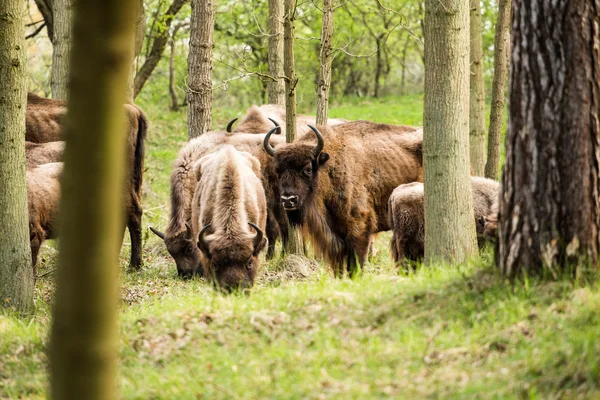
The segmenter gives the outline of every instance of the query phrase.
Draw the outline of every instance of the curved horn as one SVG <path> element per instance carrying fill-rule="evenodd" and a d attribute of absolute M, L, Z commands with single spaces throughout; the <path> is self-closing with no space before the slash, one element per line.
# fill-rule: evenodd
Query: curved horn
<path fill-rule="evenodd" d="M 314 150 L 314 154 L 316 158 L 319 154 L 320 154 L 324 147 L 324 139 L 322 135 L 317 128 L 311 125 L 307 126 L 314 132 L 317 137 L 317 145 Z"/>
<path fill-rule="evenodd" d="M 238 120 L 238 118 L 234 118 L 227 124 L 226 131 L 229 133 L 233 132 L 232 131 L 232 127 L 234 123 Z"/>
<path fill-rule="evenodd" d="M 198 239 L 198 246 L 207 253 L 209 248 L 209 243 L 206 241 L 205 236 L 209 227 L 211 226 L 211 223 L 207 223 L 202 229 L 199 234 Z"/>
<path fill-rule="evenodd" d="M 161 239 L 164 241 L 166 236 L 165 235 L 164 233 L 157 230 L 150 226 L 149 229 L 156 235 Z"/>
<path fill-rule="evenodd" d="M 278 122 L 275 120 L 271 118 L 267 118 L 276 126 L 274 127 L 278 127 L 280 126 Z M 281 134 L 281 130 L 280 129 L 277 133 L 277 134 Z"/>
<path fill-rule="evenodd" d="M 248 222 L 249 225 L 256 230 L 257 233 L 253 241 L 254 249 L 256 249 L 260 244 L 262 240 L 264 235 L 262 231 L 258 226 L 251 222 Z"/>
<path fill-rule="evenodd" d="M 275 126 L 277 127 L 271 129 L 267 134 L 264 139 L 263 144 L 263 146 L 265 150 L 270 156 L 275 157 L 275 149 L 270 145 L 269 140 L 272 134 L 276 131 L 280 131 L 282 129 L 278 126 Z"/>

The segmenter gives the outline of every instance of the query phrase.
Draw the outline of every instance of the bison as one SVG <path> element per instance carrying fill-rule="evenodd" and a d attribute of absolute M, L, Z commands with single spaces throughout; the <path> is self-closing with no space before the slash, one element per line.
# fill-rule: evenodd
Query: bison
<path fill-rule="evenodd" d="M 419 182 L 415 182 L 398 186 L 393 192 L 389 199 L 389 218 L 393 233 L 391 241 L 391 250 L 394 261 L 398 264 L 405 259 L 416 261 L 422 258 L 424 254 L 424 185 Z M 484 225 L 485 218 L 497 210 L 499 195 L 499 183 L 493 180 L 480 177 L 472 177 L 472 184 L 474 212 L 477 223 L 478 242 L 481 247 L 484 243 L 486 235 Z"/>
<path fill-rule="evenodd" d="M 311 239 L 316 252 L 327 260 L 337 277 L 343 276 L 345 260 L 347 272 L 352 276 L 356 275 L 364 265 L 371 236 L 380 231 L 389 230 L 387 204 L 389 196 L 398 185 L 422 179 L 422 130 L 418 128 L 380 124 L 364 121 L 357 121 L 333 126 L 323 127 L 324 133 L 313 126 L 309 126 L 316 139 L 316 144 L 312 135 L 307 135 L 290 144 L 282 144 L 274 148 L 269 141 L 276 127 L 265 136 L 264 145 L 266 152 L 274 158 L 275 170 L 281 195 L 280 200 L 291 223 L 302 225 Z"/>
<path fill-rule="evenodd" d="M 265 248 L 267 240 L 263 233 L 266 227 L 267 215 L 266 199 L 261 179 L 261 166 L 257 158 L 246 152 L 240 152 L 230 145 L 222 146 L 216 153 L 205 156 L 198 161 L 195 168 L 198 182 L 192 205 L 192 231 L 199 232 L 197 244 L 201 254 L 201 262 L 204 276 L 211 280 L 215 286 L 229 292 L 236 289 L 250 289 L 253 285 L 255 276 L 259 266 L 259 253 Z"/>
<path fill-rule="evenodd" d="M 42 143 L 35 143 L 27 141 L 25 142 L 26 162 L 27 169 L 31 169 L 43 164 L 58 162 L 62 161 L 62 157 L 64 152 L 65 143 L 61 141 Z"/>
<path fill-rule="evenodd" d="M 32 262 L 34 269 L 34 277 L 36 274 L 37 259 L 40 246 L 46 239 L 53 239 L 57 237 L 57 217 L 59 208 L 60 190 L 60 177 L 62 173 L 63 163 L 59 162 L 55 163 L 50 163 L 41 165 L 26 172 L 27 196 L 28 202 L 30 242 L 32 257 Z"/>
<path fill-rule="evenodd" d="M 147 133 L 148 121 L 143 111 L 134 105 L 126 104 L 124 106 L 127 117 L 128 163 L 127 161 L 129 177 L 126 221 L 130 234 L 132 250 L 131 249 L 130 267 L 137 270 L 142 266 L 142 208 L 141 203 L 144 161 L 144 143 Z M 31 142 L 38 143 L 56 142 L 62 140 L 62 128 L 63 118 L 66 113 L 65 103 L 63 101 L 46 99 L 29 92 L 26 117 L 26 140 Z M 29 159 L 33 161 L 33 154 L 34 146 L 29 145 L 30 155 Z M 62 161 L 61 157 L 49 161 Z M 44 157 L 50 157 L 49 153 Z M 43 145 L 38 148 L 43 149 Z"/>

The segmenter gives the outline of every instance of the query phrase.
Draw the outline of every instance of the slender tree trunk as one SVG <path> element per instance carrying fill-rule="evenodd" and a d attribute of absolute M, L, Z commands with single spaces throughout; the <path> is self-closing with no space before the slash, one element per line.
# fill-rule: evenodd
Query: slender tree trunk
<path fill-rule="evenodd" d="M 285 0 L 284 17 L 284 71 L 285 75 L 286 107 L 286 142 L 290 143 L 295 140 L 296 132 L 296 87 L 298 80 L 295 75 L 294 54 L 294 45 L 295 41 L 294 26 L 296 6 L 296 0 Z"/>
<path fill-rule="evenodd" d="M 54 42 L 53 19 L 53 14 L 51 1 L 47 0 L 35 0 L 36 5 L 41 13 L 45 23 L 49 40 L 53 43 Z"/>
<path fill-rule="evenodd" d="M 284 8 L 282 0 L 269 0 L 269 18 L 268 59 L 269 75 L 277 79 L 275 81 L 269 80 L 268 85 L 268 102 L 271 104 L 285 105 L 285 86 L 283 78 L 283 30 Z"/>
<path fill-rule="evenodd" d="M 382 72 L 382 59 L 381 54 L 382 52 L 380 39 L 376 39 L 376 44 L 377 48 L 376 53 L 376 67 L 374 81 L 373 97 L 377 98 L 379 97 L 380 87 L 380 80 Z"/>
<path fill-rule="evenodd" d="M 471 67 L 470 72 L 470 120 L 469 124 L 470 134 L 470 151 L 471 171 L 474 176 L 484 176 L 484 171 L 486 151 L 485 144 L 486 135 L 485 124 L 485 100 L 483 70 L 483 44 L 481 6 L 480 0 L 470 0 L 470 63 Z"/>
<path fill-rule="evenodd" d="M 599 193 L 600 147 L 600 27 L 600 8 L 597 0 L 575 0 L 560 2 L 545 0 L 514 2 L 509 123 L 503 179 L 503 191 L 499 221 L 499 266 L 502 273 L 509 277 L 546 272 L 556 278 L 560 271 L 577 264 L 597 269 L 600 244 L 600 210 Z"/>
<path fill-rule="evenodd" d="M 66 128 L 67 144 L 64 157 L 65 166 L 62 179 L 61 214 L 57 288 L 50 344 L 51 390 L 53 399 L 117 399 L 116 379 L 118 280 L 119 265 L 118 258 L 123 229 L 123 195 L 125 187 L 124 161 L 127 138 L 113 133 L 124 132 L 125 121 L 122 104 L 126 98 L 126 86 L 133 46 L 136 9 L 138 5 L 137 0 L 76 0 L 70 92 Z"/>
<path fill-rule="evenodd" d="M 169 71 L 169 91 L 171 99 L 171 110 L 176 111 L 179 109 L 179 102 L 176 89 L 175 82 L 175 57 L 176 53 L 175 40 L 175 31 L 170 41 L 170 48 Z"/>
<path fill-rule="evenodd" d="M 54 99 L 66 99 L 69 75 L 69 69 L 71 42 L 72 10 L 73 4 L 73 0 L 52 0 L 53 16 L 53 26 L 54 36 L 51 75 L 51 85 L 52 95 Z"/>
<path fill-rule="evenodd" d="M 24 20 L 24 4 L 18 1 L 0 0 L 0 83 L 0 158 L 0 231 L 2 235 L 0 242 L 0 304 L 25 313 L 33 308 L 33 292 L 34 280 L 31 262 L 31 251 L 29 242 L 25 163 L 25 117 L 27 85 Z"/>
<path fill-rule="evenodd" d="M 188 62 L 188 135 L 190 139 L 197 137 L 211 129 L 212 87 L 212 56 L 215 13 L 215 4 L 213 0 L 191 0 L 192 8 L 190 38 Z"/>
<path fill-rule="evenodd" d="M 405 86 L 406 64 L 406 58 L 410 37 L 411 36 L 407 34 L 403 47 L 402 52 L 401 77 L 401 81 L 400 94 L 403 95 L 405 94 Z"/>
<path fill-rule="evenodd" d="M 127 87 L 127 100 L 129 103 L 133 103 L 138 93 L 135 89 L 134 77 L 137 77 L 136 72 L 136 60 L 142 50 L 146 27 L 145 12 L 143 0 L 137 0 L 138 2 L 137 12 L 135 24 L 135 37 L 133 43 L 132 59 L 130 63 L 130 73 L 128 74 Z"/>
<path fill-rule="evenodd" d="M 468 116 L 469 94 L 469 10 L 467 0 L 425 0 L 425 55 L 424 146 L 425 232 L 425 260 L 429 263 L 441 260 L 463 262 L 477 252 L 471 183 L 469 169 L 469 121 Z"/>
<path fill-rule="evenodd" d="M 487 162 L 485 168 L 485 177 L 492 179 L 498 179 L 501 134 L 503 119 L 503 115 L 505 104 L 505 84 L 507 79 L 510 49 L 510 28 L 511 0 L 499 0 L 499 8 L 496 26 L 494 46 L 494 73 L 493 82 L 489 132 L 488 133 L 488 149 Z"/>
<path fill-rule="evenodd" d="M 332 67 L 332 61 L 333 55 L 332 48 L 333 24 L 333 0 L 323 0 L 323 15 L 321 37 L 320 60 L 320 66 L 318 80 L 318 92 L 316 122 L 319 125 L 326 125 L 328 118 L 329 95 L 330 91 Z"/>

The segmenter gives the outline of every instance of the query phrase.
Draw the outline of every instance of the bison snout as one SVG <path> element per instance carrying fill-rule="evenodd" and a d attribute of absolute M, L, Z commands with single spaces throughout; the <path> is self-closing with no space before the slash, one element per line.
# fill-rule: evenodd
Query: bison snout
<path fill-rule="evenodd" d="M 298 196 L 296 195 L 291 195 L 287 196 L 283 195 L 281 197 L 281 202 L 284 209 L 289 210 L 293 210 L 297 208 L 298 206 Z"/>

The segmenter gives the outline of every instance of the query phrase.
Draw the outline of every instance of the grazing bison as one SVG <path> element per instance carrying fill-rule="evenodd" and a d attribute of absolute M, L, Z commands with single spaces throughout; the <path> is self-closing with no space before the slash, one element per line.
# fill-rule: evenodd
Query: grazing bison
<path fill-rule="evenodd" d="M 269 156 L 263 151 L 263 143 L 264 135 L 220 132 L 208 132 L 188 142 L 180 152 L 174 163 L 170 181 L 170 187 L 171 211 L 169 223 L 164 233 L 153 228 L 149 228 L 165 242 L 168 251 L 175 261 L 179 275 L 183 277 L 188 276 L 194 272 L 201 273 L 200 262 L 200 252 L 197 246 L 198 231 L 192 228 L 192 209 L 191 205 L 197 184 L 194 168 L 198 160 L 226 145 L 231 145 L 238 150 L 250 153 L 260 161 L 262 172 L 262 183 L 266 194 L 268 211 L 266 233 L 269 243 L 267 254 L 269 258 L 274 252 L 275 239 L 281 234 L 283 241 L 287 241 L 287 219 L 279 201 L 278 186 L 273 184 L 276 180 L 272 163 Z M 278 136 L 273 139 L 280 143 L 284 142 L 285 138 Z"/>
<path fill-rule="evenodd" d="M 65 143 L 61 141 L 42 143 L 36 143 L 25 141 L 26 159 L 26 163 L 27 169 L 32 169 L 39 165 L 50 163 L 58 162 L 62 161 L 65 145 Z"/>
<path fill-rule="evenodd" d="M 201 260 L 204 276 L 211 280 L 215 286 L 230 292 L 236 289 L 248 289 L 252 287 L 259 264 L 258 254 L 264 249 L 267 241 L 263 234 L 266 226 L 267 214 L 266 199 L 261 179 L 261 167 L 257 158 L 246 152 L 240 152 L 230 145 L 222 146 L 217 152 L 201 158 L 195 166 L 198 183 L 192 203 L 192 231 L 199 232 L 197 244 L 201 252 Z"/>
<path fill-rule="evenodd" d="M 405 259 L 416 261 L 422 258 L 424 254 L 424 185 L 419 182 L 415 182 L 398 186 L 393 192 L 389 199 L 389 218 L 393 233 L 391 244 L 392 255 L 395 262 L 398 263 Z M 472 177 L 472 182 L 474 213 L 477 223 L 477 231 L 479 244 L 481 247 L 485 243 L 484 219 L 493 212 L 497 207 L 499 196 L 499 184 L 495 181 L 480 177 Z"/>
<path fill-rule="evenodd" d="M 139 269 L 142 263 L 142 227 L 141 223 L 143 211 L 141 205 L 144 159 L 144 142 L 147 134 L 148 122 L 144 113 L 136 105 L 124 104 L 126 114 L 128 147 L 127 151 L 128 161 L 127 161 L 129 177 L 126 222 L 130 233 L 132 251 L 131 249 L 130 268 Z M 62 119 L 66 112 L 65 103 L 61 101 L 48 99 L 29 93 L 26 117 L 26 140 L 31 142 L 38 143 L 56 142 L 62 140 Z M 63 161 L 59 158 L 50 161 Z M 48 152 L 45 157 L 51 157 Z M 28 149 L 33 151 L 33 146 Z"/>
<path fill-rule="evenodd" d="M 32 262 L 34 269 L 34 277 L 36 274 L 37 259 L 40 246 L 46 239 L 53 239 L 57 237 L 57 217 L 59 208 L 60 190 L 60 184 L 59 180 L 62 173 L 63 164 L 59 162 L 44 164 L 27 171 L 26 176 L 29 220 L 30 242 L 32 257 Z"/>
<path fill-rule="evenodd" d="M 325 127 L 323 135 L 316 127 L 310 127 L 317 139 L 315 143 L 312 135 L 307 135 L 290 144 L 282 144 L 274 148 L 269 141 L 273 130 L 268 133 L 264 141 L 265 151 L 273 156 L 282 204 L 291 222 L 303 226 L 310 237 L 316 252 L 329 262 L 336 276 L 344 276 L 344 260 L 351 277 L 359 271 L 357 263 L 362 267 L 368 250 L 371 235 L 380 231 L 389 230 L 387 211 L 387 201 L 392 191 L 400 184 L 422 180 L 422 130 L 412 127 L 378 124 L 365 121 L 356 121 L 339 125 Z"/>

